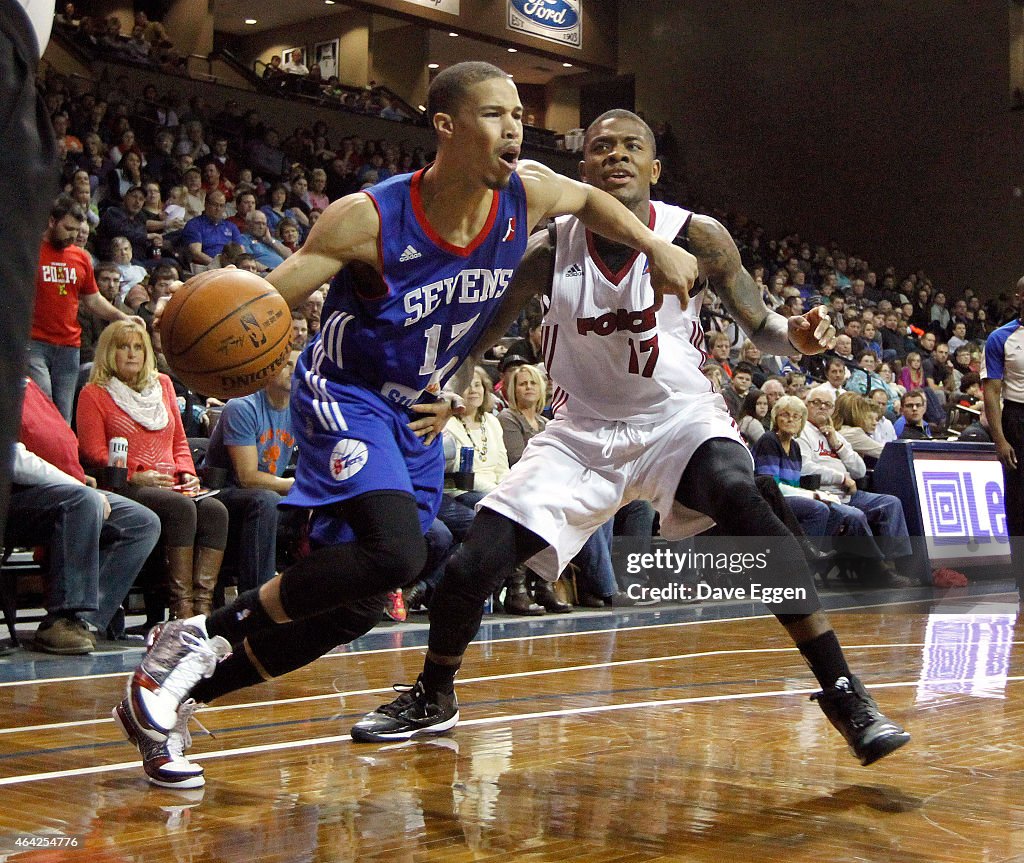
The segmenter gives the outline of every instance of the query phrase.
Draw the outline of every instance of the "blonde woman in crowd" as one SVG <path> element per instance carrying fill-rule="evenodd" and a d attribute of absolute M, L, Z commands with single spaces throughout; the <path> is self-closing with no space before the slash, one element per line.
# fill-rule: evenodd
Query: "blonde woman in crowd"
<path fill-rule="evenodd" d="M 508 405 L 498 416 L 503 433 L 509 466 L 515 465 L 520 459 L 530 439 L 541 433 L 548 421 L 541 413 L 547 401 L 547 382 L 545 374 L 538 366 L 522 362 L 506 372 L 504 389 Z M 548 612 L 563 613 L 571 610 L 571 605 L 560 601 L 548 582 L 529 570 L 526 574 L 533 592 L 533 600 Z M 524 588 L 524 573 L 518 572 L 512 575 L 507 583 L 508 590 L 504 609 L 509 613 L 530 613 L 529 595 L 521 592 Z"/>
<path fill-rule="evenodd" d="M 89 383 L 82 389 L 77 410 L 77 426 L 82 464 L 97 467 L 107 465 L 109 440 L 120 437 L 128 440 L 127 484 L 120 493 L 157 513 L 167 561 L 166 581 L 171 617 L 179 619 L 209 613 L 227 539 L 228 519 L 227 509 L 215 497 L 195 498 L 200 486 L 170 378 L 157 372 L 154 351 L 144 327 L 131 321 L 114 321 L 100 335 Z"/>
<path fill-rule="evenodd" d="M 510 467 L 518 462 L 529 440 L 541 432 L 548 421 L 541 413 L 547 398 L 547 384 L 544 376 L 536 366 L 525 363 L 512 368 L 505 390 L 508 406 L 498 417 Z"/>
<path fill-rule="evenodd" d="M 496 486 L 508 473 L 510 468 L 501 424 L 493 413 L 494 403 L 489 376 L 481 366 L 474 369 L 472 380 L 462 393 L 466 410 L 464 416 L 451 418 L 445 427 L 445 433 L 455 440 L 456 451 L 467 446 L 474 449 L 474 488 L 470 491 L 455 490 L 454 495 L 467 505 L 472 506 Z"/>

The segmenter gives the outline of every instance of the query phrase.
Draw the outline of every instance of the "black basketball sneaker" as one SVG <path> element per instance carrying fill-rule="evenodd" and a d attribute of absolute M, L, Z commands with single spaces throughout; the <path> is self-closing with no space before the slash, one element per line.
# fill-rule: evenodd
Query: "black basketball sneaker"
<path fill-rule="evenodd" d="M 438 734 L 448 731 L 459 722 L 459 713 L 457 699 L 454 693 L 437 693 L 428 695 L 419 677 L 413 686 L 395 685 L 394 689 L 400 693 L 391 703 L 383 705 L 365 716 L 353 726 L 350 733 L 353 740 L 359 742 L 385 742 L 409 739 L 422 734 Z"/>
<path fill-rule="evenodd" d="M 881 713 L 877 704 L 857 678 L 852 676 L 839 678 L 834 686 L 814 694 L 810 698 L 818 703 L 823 712 L 832 724 L 845 738 L 851 750 L 864 766 L 871 764 L 909 742 L 910 736 L 904 729 Z"/>

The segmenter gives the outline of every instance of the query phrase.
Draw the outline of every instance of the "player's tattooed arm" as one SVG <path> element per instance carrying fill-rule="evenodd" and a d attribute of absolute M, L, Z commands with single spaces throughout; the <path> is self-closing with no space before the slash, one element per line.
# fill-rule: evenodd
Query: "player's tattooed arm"
<path fill-rule="evenodd" d="M 709 285 L 721 299 L 725 308 L 742 329 L 764 353 L 779 355 L 793 354 L 794 348 L 790 342 L 788 322 L 783 316 L 769 310 L 763 300 L 760 289 L 744 268 L 736 245 L 726 229 L 716 220 L 707 216 L 694 214 L 688 231 L 689 249 L 698 261 L 700 277 L 707 279 Z"/>

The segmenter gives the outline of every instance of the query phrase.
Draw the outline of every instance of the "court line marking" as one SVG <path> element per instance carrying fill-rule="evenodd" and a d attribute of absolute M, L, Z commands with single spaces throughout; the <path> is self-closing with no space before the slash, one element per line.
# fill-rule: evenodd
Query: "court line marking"
<path fill-rule="evenodd" d="M 774 619 L 774 614 L 763 614 L 729 618 L 683 621 L 618 628 L 612 627 L 591 630 L 555 633 L 546 633 L 481 640 L 474 639 L 470 644 L 470 648 L 532 640 L 542 640 L 613 633 L 624 633 L 658 629 L 755 620 Z M 0 689 L 20 686 L 100 680 L 114 678 L 127 678 L 133 670 L 123 670 L 115 672 L 86 675 L 78 675 L 30 680 L 0 681 Z M 333 652 L 317 658 L 314 662 L 343 658 L 413 651 L 427 651 L 424 644 L 366 650 Z M 856 605 L 824 610 L 827 614 L 838 614 L 872 608 L 917 605 L 935 601 L 933 598 Z M 968 600 L 975 599 L 979 601 L 995 596 L 1012 595 L 1011 592 L 1003 591 L 978 597 L 964 597 Z M 105 653 L 101 651 L 99 655 L 118 655 L 122 654 Z M 938 610 L 929 613 L 941 613 L 941 602 Z M 503 625 L 495 623 L 487 625 Z"/>
<path fill-rule="evenodd" d="M 516 722 L 630 710 L 663 708 L 694 704 L 703 704 L 777 697 L 807 697 L 817 690 L 812 688 L 726 694 L 582 707 L 480 718 L 460 721 L 458 728 L 506 724 Z M 344 734 L 252 746 L 195 754 L 189 757 L 193 761 L 213 760 L 338 743 L 351 742 L 350 735 Z M 136 761 L 0 778 L 0 787 L 25 784 L 78 776 L 117 772 L 141 767 L 141 761 Z M 971 683 L 973 677 L 954 680 L 917 680 L 873 684 L 872 690 L 914 687 L 931 684 Z M 1023 681 L 1024 676 L 1007 676 L 1006 683 Z"/>
<path fill-rule="evenodd" d="M 711 650 L 689 653 L 622 660 L 512 672 L 496 675 L 462 678 L 457 681 L 460 687 L 471 684 L 613 668 L 658 662 L 681 661 L 723 656 L 798 652 L 797 648 L 793 645 L 786 647 Z M 359 696 L 388 694 L 394 690 L 391 686 L 367 689 L 339 691 L 321 694 L 234 704 L 211 705 L 202 709 L 203 715 L 219 712 L 259 709 Z M 29 733 L 90 726 L 114 722 L 111 716 L 55 723 L 0 728 L 0 736 L 21 733 Z M 860 650 L 883 649 L 924 648 L 924 643 L 896 643 L 845 645 L 844 652 Z M 1013 641 L 1014 645 L 1024 644 L 1024 641 Z"/>

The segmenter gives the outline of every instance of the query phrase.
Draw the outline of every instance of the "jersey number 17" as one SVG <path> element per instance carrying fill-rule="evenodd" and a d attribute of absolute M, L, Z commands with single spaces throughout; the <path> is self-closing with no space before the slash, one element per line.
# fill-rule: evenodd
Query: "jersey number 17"
<path fill-rule="evenodd" d="M 652 377 L 659 357 L 658 333 L 649 338 L 635 342 L 633 338 L 628 339 L 630 351 L 629 366 L 629 373 L 642 376 L 648 378 Z M 640 362 L 642 354 L 647 354 L 646 361 L 641 372 Z"/>

